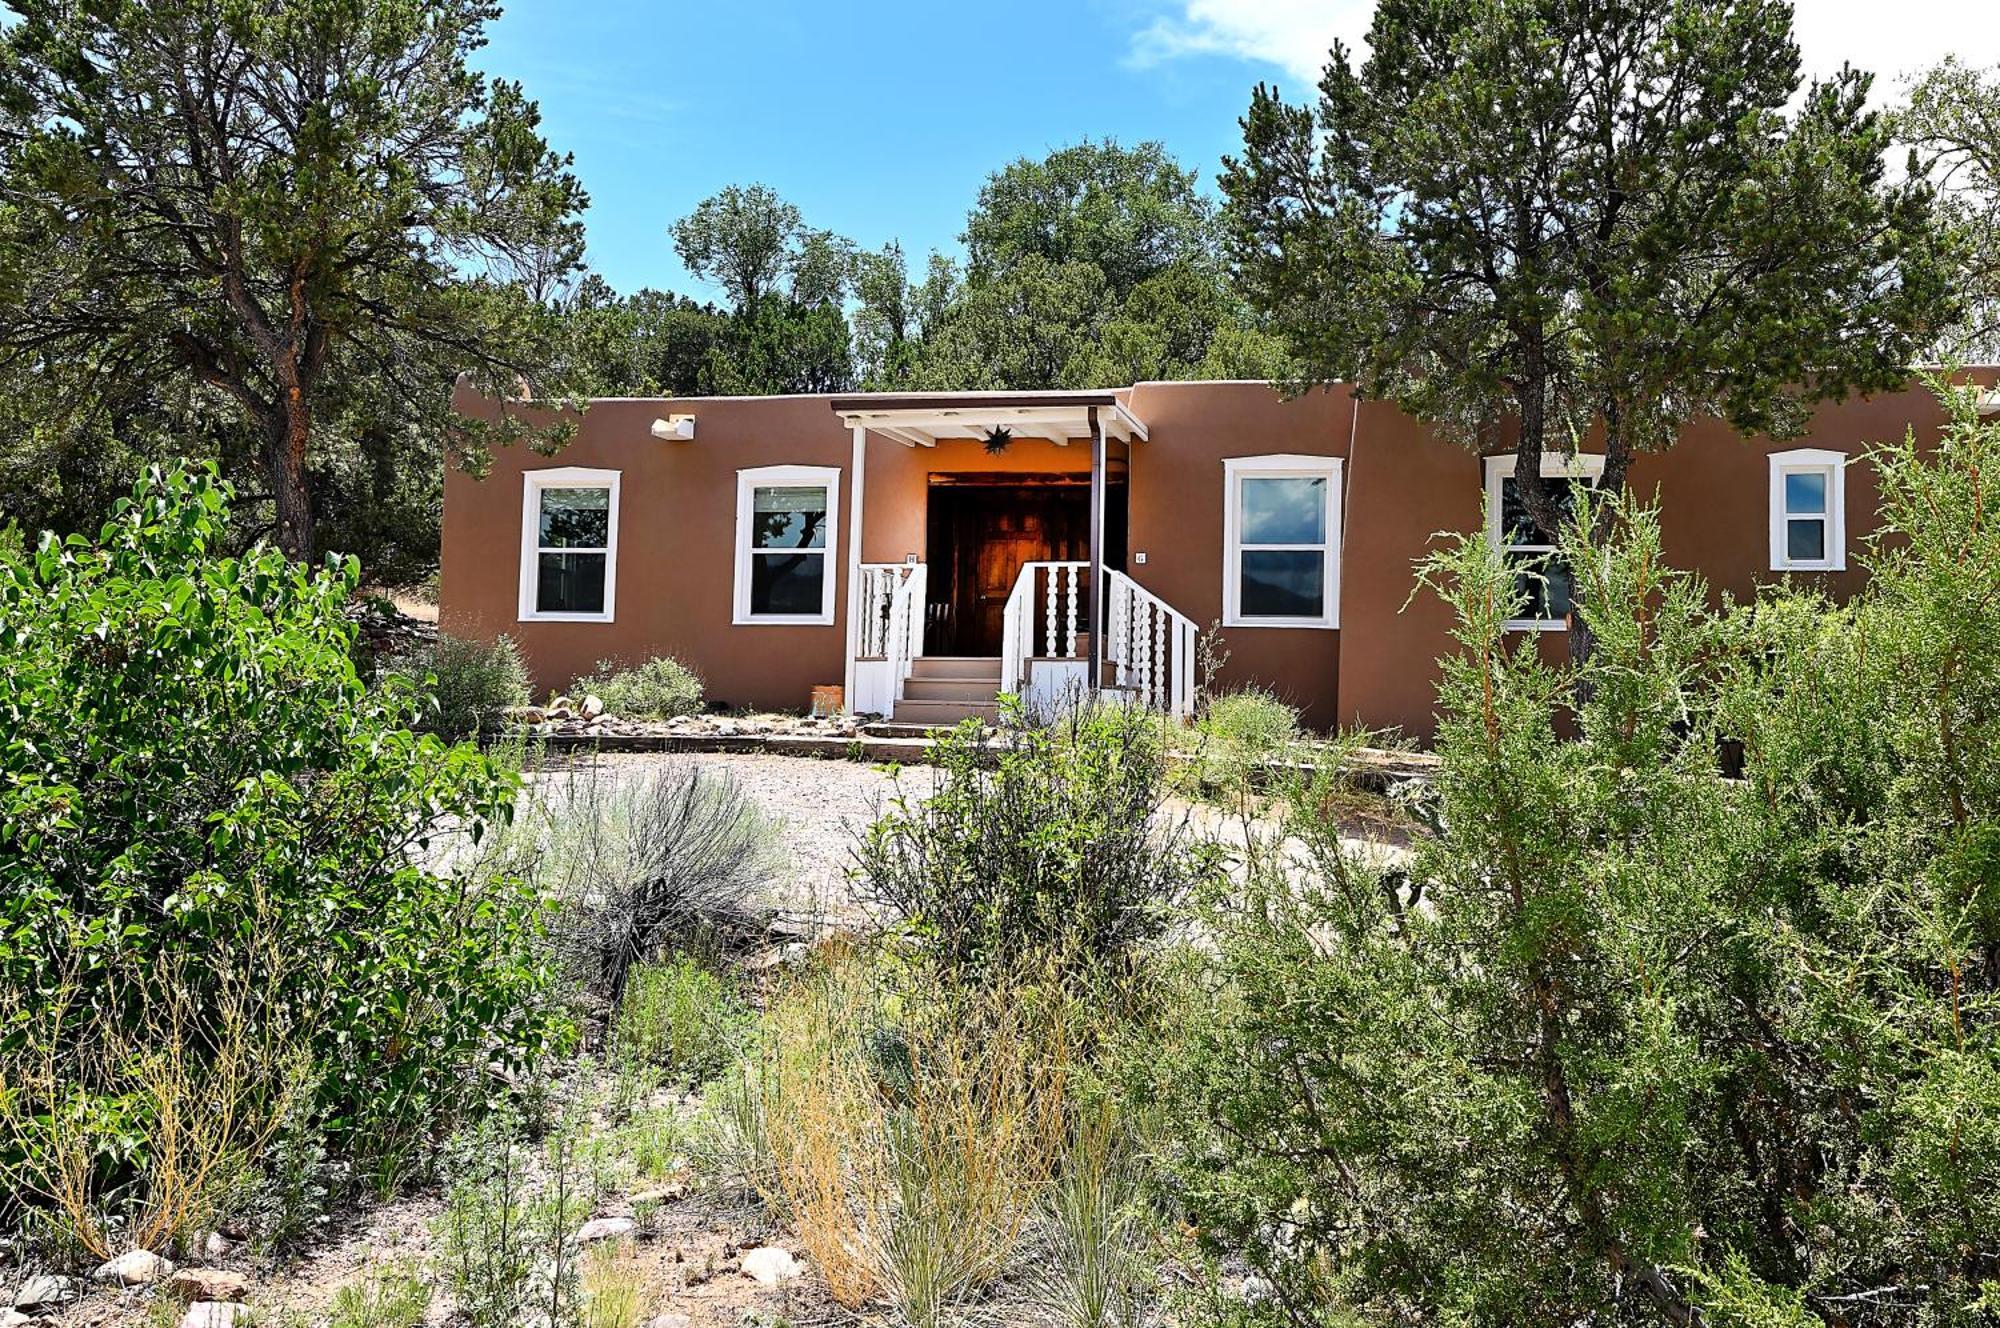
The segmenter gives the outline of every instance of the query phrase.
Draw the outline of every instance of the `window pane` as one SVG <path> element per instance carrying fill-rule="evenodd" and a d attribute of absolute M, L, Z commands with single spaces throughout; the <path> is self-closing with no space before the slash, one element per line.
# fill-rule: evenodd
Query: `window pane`
<path fill-rule="evenodd" d="M 1326 533 L 1326 478 L 1286 477 L 1282 478 L 1244 478 L 1241 482 L 1241 519 L 1240 542 L 1245 545 L 1325 543 Z"/>
<path fill-rule="evenodd" d="M 600 553 L 542 553 L 539 557 L 536 608 L 538 612 L 599 613 L 604 612 L 604 596 L 607 555 Z"/>
<path fill-rule="evenodd" d="M 827 509 L 827 489 L 822 486 L 796 487 L 757 487 L 754 496 L 753 548 L 825 548 Z"/>
<path fill-rule="evenodd" d="M 1325 554 L 1318 551 L 1270 551 L 1246 550 L 1241 553 L 1240 613 L 1247 617 L 1281 617 L 1324 618 L 1324 576 Z"/>
<path fill-rule="evenodd" d="M 1807 518 L 1787 520 L 1787 558 L 1794 562 L 1819 562 L 1825 560 L 1825 522 L 1823 518 Z"/>
<path fill-rule="evenodd" d="M 1572 608 L 1573 578 L 1565 562 L 1550 552 L 1526 555 L 1512 555 L 1508 563 L 1517 569 L 1515 577 L 1517 592 L 1525 602 L 1521 612 L 1522 621 L 1560 621 L 1566 618 Z"/>
<path fill-rule="evenodd" d="M 1789 472 L 1784 475 L 1785 511 L 1795 514 L 1823 514 L 1827 512 L 1827 474 L 1822 471 Z"/>
<path fill-rule="evenodd" d="M 750 612 L 759 615 L 820 615 L 824 610 L 825 554 L 794 553 L 790 554 L 752 554 Z"/>
<path fill-rule="evenodd" d="M 1502 476 L 1501 488 L 1502 532 L 1506 544 L 1548 544 L 1554 541 L 1538 529 L 1520 495 L 1517 483 L 1511 474 Z M 1563 522 L 1567 523 L 1579 495 L 1591 487 L 1595 481 L 1582 478 L 1544 476 L 1543 484 Z"/>
<path fill-rule="evenodd" d="M 603 548 L 608 546 L 610 492 L 608 488 L 548 488 L 540 491 L 539 541 L 542 547 L 564 547 Z"/>

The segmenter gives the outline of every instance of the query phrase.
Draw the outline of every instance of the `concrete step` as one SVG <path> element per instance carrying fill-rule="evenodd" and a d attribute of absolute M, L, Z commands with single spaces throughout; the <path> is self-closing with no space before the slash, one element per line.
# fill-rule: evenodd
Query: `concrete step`
<path fill-rule="evenodd" d="M 899 725 L 951 726 L 968 718 L 978 718 L 988 723 L 996 723 L 999 715 L 998 702 L 972 702 L 907 699 L 896 705 L 892 720 Z"/>
<path fill-rule="evenodd" d="M 930 680 L 989 681 L 997 687 L 1001 670 L 1001 660 L 996 657 L 920 656 L 911 661 L 911 678 Z"/>
<path fill-rule="evenodd" d="M 991 678 L 928 678 L 912 676 L 904 685 L 905 700 L 943 701 L 983 703 L 997 701 L 998 674 Z"/>

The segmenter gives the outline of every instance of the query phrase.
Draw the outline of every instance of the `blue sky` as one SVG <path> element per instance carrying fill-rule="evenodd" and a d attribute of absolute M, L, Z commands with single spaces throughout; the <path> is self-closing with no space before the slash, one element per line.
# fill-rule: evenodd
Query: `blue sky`
<path fill-rule="evenodd" d="M 900 238 L 916 270 L 931 247 L 954 252 L 965 214 L 985 177 L 1004 164 L 1085 138 L 1160 139 L 1211 188 L 1221 155 L 1238 145 L 1237 121 L 1260 78 L 1303 95 L 1334 36 L 1359 39 L 1373 5 L 1363 0 L 1025 0 L 995 6 L 907 0 L 708 0 L 511 0 L 482 57 L 487 72 L 521 80 L 542 106 L 550 143 L 572 154 L 593 203 L 587 218 L 592 265 L 624 292 L 648 285 L 699 293 L 674 257 L 665 227 L 727 183 L 765 182 L 799 205 L 808 221 L 872 247 Z M 1980 15 L 1990 0 L 1903 0 L 1888 28 L 1871 0 L 1798 0 L 1798 34 L 1810 68 L 1833 68 L 1845 59 L 1883 70 L 1914 68 L 1953 48 L 1978 64 L 2000 60 L 2000 38 Z"/>

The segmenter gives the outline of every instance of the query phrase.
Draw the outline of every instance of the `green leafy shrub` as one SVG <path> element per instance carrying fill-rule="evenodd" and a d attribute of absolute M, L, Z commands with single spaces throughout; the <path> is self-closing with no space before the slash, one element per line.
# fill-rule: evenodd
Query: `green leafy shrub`
<path fill-rule="evenodd" d="M 210 473 L 153 472 L 142 479 L 96 539 L 45 540 L 32 555 L 0 562 L 0 1026 L 10 1092 L 0 1107 L 0 1161 L 17 1196 L 68 1209 L 79 1222 L 88 1202 L 185 1157 L 188 1140 L 149 1162 L 149 1147 L 167 1122 L 200 1118 L 143 1104 L 231 1102 L 234 1137 L 203 1146 L 254 1156 L 282 1114 L 297 1055 L 309 1064 L 318 1124 L 336 1148 L 369 1153 L 416 1147 L 480 1089 L 490 1063 L 525 1067 L 563 1034 L 546 1007 L 542 901 L 505 876 L 475 879 L 437 869 L 434 851 L 508 819 L 517 784 L 478 753 L 409 731 L 417 703 L 405 687 L 368 688 L 351 662 L 352 627 L 342 613 L 357 576 L 352 561 L 310 570 L 260 545 L 241 557 L 222 557 L 230 489 Z M 91 1156 L 49 1152 L 48 1122 L 74 1120 Z M 163 1063 L 147 1044 L 163 1037 L 186 1055 Z"/>
<path fill-rule="evenodd" d="M 621 667 L 617 661 L 600 661 L 596 675 L 576 681 L 575 692 L 597 695 L 611 714 L 633 719 L 664 720 L 699 712 L 704 704 L 703 680 L 683 663 L 670 657 L 655 657 L 633 667 Z"/>
<path fill-rule="evenodd" d="M 1194 725 L 1192 735 L 1180 744 L 1188 752 L 1180 783 L 1191 795 L 1209 797 L 1246 793 L 1262 781 L 1259 769 L 1289 758 L 1300 736 L 1300 712 L 1264 688 L 1247 688 L 1215 697 Z"/>
<path fill-rule="evenodd" d="M 711 968 L 684 956 L 663 963 L 638 965 L 629 981 L 613 1027 L 613 1047 L 619 1059 L 639 1062 L 677 1081 L 699 1085 L 713 1078 L 729 1064 L 748 1027 L 749 1012 L 732 985 Z"/>
<path fill-rule="evenodd" d="M 421 714 L 419 728 L 453 739 L 472 737 L 499 728 L 506 709 L 527 705 L 531 697 L 530 677 L 517 644 L 505 634 L 487 642 L 441 634 L 421 648 L 395 657 L 385 666 L 386 671 L 407 680 L 431 702 Z"/>
<path fill-rule="evenodd" d="M 1622 509 L 1608 550 L 1573 530 L 1565 551 L 1596 646 L 1583 666 L 1552 666 L 1504 624 L 1519 613 L 1516 581 L 1477 534 L 1453 544 L 1425 574 L 1456 610 L 1459 651 L 1443 662 L 1433 836 L 1394 870 L 1345 852 L 1310 798 L 1293 799 L 1287 832 L 1311 852 L 1268 858 L 1247 884 L 1205 902 L 1220 977 L 1189 985 L 1185 1025 L 1150 1060 L 1138 1094 L 1167 1104 L 1163 1141 L 1181 1198 L 1217 1255 L 1244 1258 L 1270 1280 L 1287 1322 L 1345 1313 L 1366 1321 L 1498 1323 L 1967 1323 L 1990 1316 L 2000 1254 L 2000 950 L 1990 853 L 2000 808 L 2000 524 L 1990 497 L 2000 433 L 1954 392 L 1951 428 L 1933 455 L 1907 442 L 1878 455 L 1885 512 L 1866 591 L 1842 609 L 1803 589 L 1773 589 L 1750 608 L 1713 609 L 1707 586 L 1664 565 L 1655 515 Z M 1718 750 L 1741 745 L 1742 779 L 1719 778 Z"/>
<path fill-rule="evenodd" d="M 1012 745 L 995 753 L 982 745 L 977 724 L 967 724 L 940 740 L 934 758 L 941 775 L 934 795 L 918 801 L 901 795 L 855 847 L 857 885 L 862 895 L 923 931 L 949 966 L 973 969 L 1025 955 L 1059 952 L 1086 963 L 1115 959 L 1162 932 L 1176 903 L 1216 868 L 1216 854 L 1162 812 L 1164 766 L 1157 729 L 1144 715 L 1123 707 L 1078 707 L 1051 726 L 1022 730 Z"/>

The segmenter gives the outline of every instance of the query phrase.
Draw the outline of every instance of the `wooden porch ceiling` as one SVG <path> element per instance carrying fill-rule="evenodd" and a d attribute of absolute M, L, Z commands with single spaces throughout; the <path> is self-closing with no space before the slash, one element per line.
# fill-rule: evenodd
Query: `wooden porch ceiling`
<path fill-rule="evenodd" d="M 832 409 L 851 427 L 865 428 L 910 446 L 932 446 L 944 438 L 983 439 L 996 430 L 1006 429 L 1012 436 L 1042 438 L 1066 447 L 1072 440 L 1090 440 L 1093 411 L 1109 438 L 1129 443 L 1147 439 L 1147 428 L 1111 391 L 1097 392 L 1030 392 L 868 394 L 833 398 Z"/>

